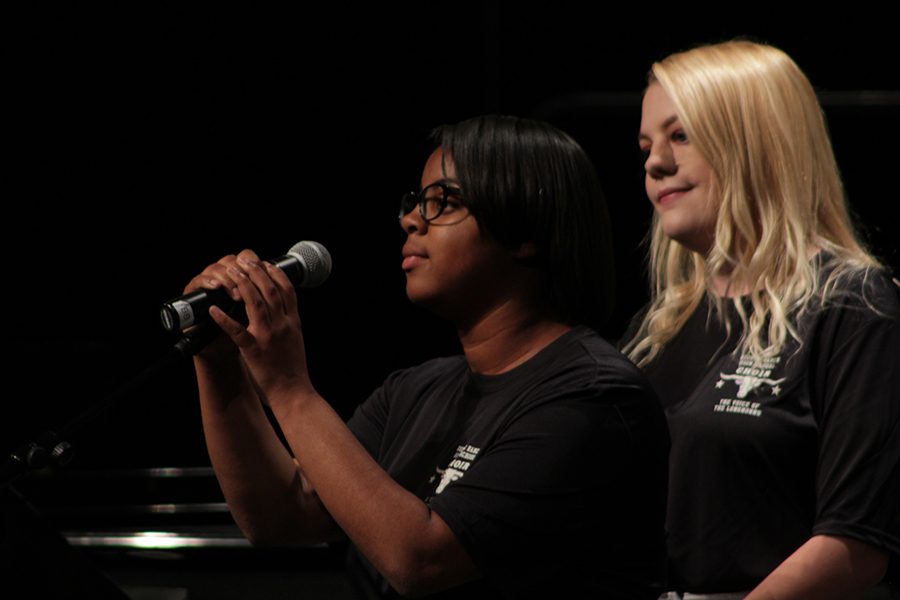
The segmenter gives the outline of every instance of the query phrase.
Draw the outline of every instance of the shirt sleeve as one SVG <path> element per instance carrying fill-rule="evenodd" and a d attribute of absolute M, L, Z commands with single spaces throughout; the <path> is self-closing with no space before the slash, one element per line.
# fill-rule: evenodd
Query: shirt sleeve
<path fill-rule="evenodd" d="M 387 425 L 390 405 L 389 400 L 390 395 L 389 388 L 404 374 L 401 370 L 390 375 L 386 381 L 370 395 L 366 401 L 359 405 L 347 423 L 347 426 L 372 457 L 378 462 L 383 439 Z"/>
<path fill-rule="evenodd" d="M 813 409 L 819 426 L 819 455 L 816 478 L 816 519 L 812 533 L 850 537 L 888 551 L 896 557 L 900 555 L 900 386 L 900 311 L 897 290 L 889 281 L 866 286 L 866 293 L 854 300 L 840 301 L 823 320 L 812 341 L 815 359 L 810 365 L 814 372 L 810 374 Z"/>

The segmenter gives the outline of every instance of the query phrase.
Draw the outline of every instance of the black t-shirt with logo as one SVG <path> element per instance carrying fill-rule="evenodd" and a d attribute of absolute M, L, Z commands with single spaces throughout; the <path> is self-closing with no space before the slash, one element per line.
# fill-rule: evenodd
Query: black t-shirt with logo
<path fill-rule="evenodd" d="M 368 451 L 397 482 L 424 500 L 450 527 L 485 578 L 448 591 L 440 597 L 457 598 L 535 597 L 563 593 L 558 597 L 656 598 L 662 585 L 665 553 L 663 531 L 668 438 L 660 404 L 640 371 L 590 329 L 580 327 L 571 330 L 521 366 L 495 377 L 473 374 L 462 356 L 433 360 L 414 368 L 394 373 L 356 412 L 348 425 Z M 375 585 L 388 595 L 393 594 L 376 576 Z"/>
<path fill-rule="evenodd" d="M 671 588 L 695 592 L 725 592 L 751 589 L 812 536 L 822 534 L 853 538 L 884 549 L 896 558 L 900 553 L 900 307 L 897 287 L 881 273 L 872 273 L 839 283 L 825 306 L 814 307 L 798 326 L 803 344 L 791 340 L 776 358 L 755 361 L 735 352 L 741 325 L 734 307 L 728 302 L 731 336 L 704 301 L 662 352 L 645 370 L 664 405 L 672 441 L 667 524 Z"/>

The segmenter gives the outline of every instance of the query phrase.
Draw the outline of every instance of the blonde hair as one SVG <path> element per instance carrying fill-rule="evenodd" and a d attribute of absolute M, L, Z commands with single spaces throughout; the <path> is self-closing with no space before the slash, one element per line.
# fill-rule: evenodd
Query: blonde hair
<path fill-rule="evenodd" d="M 714 245 L 706 256 L 691 251 L 666 236 L 655 215 L 650 240 L 651 304 L 636 335 L 624 349 L 639 366 L 648 363 L 682 327 L 707 294 L 718 318 L 730 326 L 724 315 L 726 300 L 709 292 L 710 277 L 726 275 L 732 292 L 748 289 L 752 310 L 748 313 L 739 297 L 732 300 L 742 326 L 738 349 L 758 359 L 778 354 L 789 337 L 799 340 L 796 323 L 814 299 L 824 303 L 833 282 L 843 275 L 881 266 L 858 241 L 846 207 L 844 192 L 822 112 L 810 82 L 789 56 L 774 47 L 745 41 L 731 41 L 674 54 L 653 65 L 648 82 L 660 84 L 672 102 L 689 139 L 711 166 L 719 199 Z M 818 250 L 831 256 L 828 281 L 820 282 L 819 263 L 811 259 Z"/>

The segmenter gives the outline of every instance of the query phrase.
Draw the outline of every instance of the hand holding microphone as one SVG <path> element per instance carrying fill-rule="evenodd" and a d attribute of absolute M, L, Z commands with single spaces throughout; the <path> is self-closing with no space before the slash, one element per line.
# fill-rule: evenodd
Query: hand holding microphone
<path fill-rule="evenodd" d="M 208 267 L 188 284 L 184 295 L 164 303 L 160 311 L 160 318 L 165 329 L 169 331 L 180 331 L 209 321 L 209 307 L 216 306 L 228 314 L 242 299 L 238 291 L 238 281 L 229 269 L 235 270 L 235 262 L 241 259 L 258 262 L 259 258 L 251 251 L 245 251 L 237 256 L 229 256 Z M 332 264 L 330 254 L 321 244 L 311 241 L 301 241 L 291 247 L 287 254 L 268 262 L 282 270 L 295 287 L 318 287 L 329 277 Z"/>

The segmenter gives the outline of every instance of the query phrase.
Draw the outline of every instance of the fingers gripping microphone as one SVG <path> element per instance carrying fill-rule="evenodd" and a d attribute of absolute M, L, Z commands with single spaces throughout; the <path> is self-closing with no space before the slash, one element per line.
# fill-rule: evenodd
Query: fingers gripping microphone
<path fill-rule="evenodd" d="M 215 305 L 227 313 L 236 303 L 223 288 L 210 289 L 200 289 L 164 303 L 160 311 L 161 320 L 164 328 L 169 331 L 179 331 L 211 320 L 208 313 L 210 306 Z M 288 277 L 295 287 L 309 288 L 321 285 L 330 275 L 332 264 L 331 256 L 324 246 L 314 241 L 301 241 L 294 245 L 286 255 L 268 262 L 281 269 Z"/>

